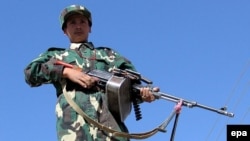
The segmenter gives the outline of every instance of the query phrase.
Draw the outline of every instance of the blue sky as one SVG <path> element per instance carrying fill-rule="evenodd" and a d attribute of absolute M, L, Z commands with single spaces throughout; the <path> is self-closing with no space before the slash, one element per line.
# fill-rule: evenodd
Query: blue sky
<path fill-rule="evenodd" d="M 0 109 L 1 113 L 0 120 L 0 136 L 2 141 L 14 141 L 18 140 L 29 141 L 56 141 L 55 121 L 56 123 L 55 110 L 56 97 L 54 88 L 48 84 L 35 88 L 31 88 L 25 83 L 23 70 L 29 62 L 50 47 L 69 47 L 69 41 L 60 29 L 59 20 L 60 11 L 65 7 L 72 4 L 84 4 L 93 14 L 93 28 L 89 39 L 97 46 L 107 46 L 113 48 L 131 60 L 141 74 L 153 81 L 155 86 L 159 86 L 163 92 L 216 108 L 227 106 L 229 111 L 235 113 L 235 118 L 230 118 L 198 108 L 191 108 L 183 107 L 181 113 L 177 127 L 175 141 L 191 140 L 200 141 L 226 141 L 226 124 L 250 124 L 250 106 L 249 102 L 250 96 L 250 61 L 249 57 L 250 47 L 250 1 L 246 0 L 188 0 L 178 0 L 174 1 L 164 0 L 110 1 L 72 0 L 58 1 L 44 0 L 40 1 L 28 0 L 11 0 L 0 2 L 2 6 L 0 12 L 1 20 L 0 24 L 1 38 L 1 66 L 0 74 L 2 79 L 1 88 Z M 158 100 L 152 103 L 145 103 L 141 104 L 143 119 L 136 122 L 133 111 L 126 121 L 130 132 L 142 132 L 147 131 L 159 125 L 171 112 L 175 104 L 168 101 Z M 173 120 L 167 128 L 167 133 L 159 133 L 147 139 L 147 141 L 156 141 L 170 140 Z"/>

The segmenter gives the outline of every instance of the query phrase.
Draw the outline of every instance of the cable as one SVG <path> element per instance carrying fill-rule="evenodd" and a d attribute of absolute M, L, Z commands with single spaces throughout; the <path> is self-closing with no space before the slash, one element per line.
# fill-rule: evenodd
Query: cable
<path fill-rule="evenodd" d="M 238 100 L 233 107 L 233 111 L 237 109 L 238 105 L 239 105 L 243 98 L 246 94 L 248 90 L 250 85 L 248 84 L 250 84 L 249 82 L 246 86 L 238 99 Z M 216 141 L 217 140 L 218 141 L 218 140 L 222 133 L 225 128 L 225 126 L 223 126 L 218 134 Z M 249 63 L 250 64 L 248 61 L 247 66 L 244 70 L 240 78 L 241 80 L 242 78 L 246 72 L 246 71 L 249 67 Z M 226 125 L 228 123 L 229 119 L 228 119 L 225 124 Z M 239 80 L 238 83 L 240 82 Z"/>
<path fill-rule="evenodd" d="M 248 91 L 248 87 L 247 87 L 240 96 L 240 97 L 234 107 L 234 110 L 236 110 L 238 106 L 247 92 Z M 217 141 L 218 139 L 222 133 L 223 129 L 224 131 L 225 126 L 223 126 L 223 127 L 219 133 L 217 137 Z M 226 123 L 224 124 L 227 124 L 229 119 L 228 119 Z M 250 84 L 249 82 L 247 86 Z"/>
<path fill-rule="evenodd" d="M 235 93 L 236 88 L 238 87 L 240 82 L 248 69 L 250 65 L 250 61 L 248 61 L 244 68 L 243 67 L 242 71 L 239 76 L 234 85 L 233 90 L 232 88 L 231 92 L 227 98 L 226 103 L 225 101 L 225 105 L 228 105 L 232 98 Z M 215 121 L 211 129 L 206 138 L 206 141 L 209 141 L 209 138 L 214 130 L 216 125 L 218 125 L 219 119 L 222 117 L 218 115 L 218 117 Z M 228 117 L 227 124 L 229 119 Z"/>
<path fill-rule="evenodd" d="M 241 120 L 241 123 L 243 123 L 243 122 L 247 116 L 250 112 L 250 106 L 244 115 Z"/>

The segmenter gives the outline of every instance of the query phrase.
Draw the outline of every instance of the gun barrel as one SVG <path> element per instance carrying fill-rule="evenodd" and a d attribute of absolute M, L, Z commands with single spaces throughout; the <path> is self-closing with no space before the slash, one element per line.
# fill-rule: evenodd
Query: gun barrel
<path fill-rule="evenodd" d="M 200 104 L 196 103 L 198 102 L 192 101 L 188 101 L 181 98 L 176 97 L 172 95 L 160 92 L 153 92 L 153 94 L 156 98 L 157 99 L 162 99 L 177 103 L 181 100 L 183 101 L 182 105 L 185 106 L 189 107 L 190 108 L 197 107 L 205 109 L 211 111 L 216 112 L 223 115 L 231 117 L 234 117 L 234 114 L 230 112 L 227 112 L 226 109 L 222 110 L 223 109 L 218 109 L 207 106 Z"/>

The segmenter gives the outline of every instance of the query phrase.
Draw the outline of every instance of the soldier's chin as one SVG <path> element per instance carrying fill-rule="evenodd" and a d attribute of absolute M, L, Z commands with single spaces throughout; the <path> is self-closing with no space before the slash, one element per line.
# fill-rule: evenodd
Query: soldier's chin
<path fill-rule="evenodd" d="M 84 38 L 78 38 L 74 40 L 74 43 L 82 43 L 88 41 Z"/>

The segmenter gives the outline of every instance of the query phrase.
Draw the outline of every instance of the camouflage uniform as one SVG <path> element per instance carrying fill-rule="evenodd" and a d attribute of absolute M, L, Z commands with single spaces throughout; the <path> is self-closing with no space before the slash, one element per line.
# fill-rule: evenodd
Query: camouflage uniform
<path fill-rule="evenodd" d="M 58 140 L 61 141 L 126 141 L 130 139 L 114 137 L 92 126 L 88 123 L 70 107 L 62 93 L 65 87 L 67 93 L 71 94 L 71 97 L 88 116 L 104 125 L 116 130 L 120 131 L 129 132 L 124 124 L 124 123 L 116 119 L 114 114 L 113 116 L 107 107 L 105 93 L 101 90 L 95 87 L 91 89 L 85 89 L 78 85 L 62 77 L 63 66 L 59 65 L 53 65 L 56 59 L 75 65 L 86 71 L 93 69 L 97 69 L 107 71 L 111 71 L 112 68 L 128 69 L 135 70 L 133 65 L 126 59 L 113 50 L 105 47 L 95 48 L 92 43 L 88 43 L 76 44 L 72 43 L 69 49 L 50 48 L 49 50 L 41 55 L 30 63 L 25 70 L 25 80 L 30 86 L 35 87 L 47 83 L 53 84 L 56 90 L 58 100 L 56 105 L 57 125 Z"/>

